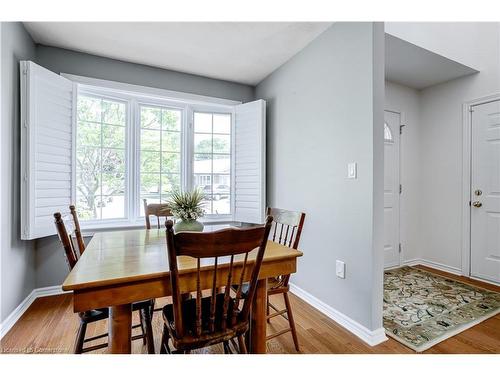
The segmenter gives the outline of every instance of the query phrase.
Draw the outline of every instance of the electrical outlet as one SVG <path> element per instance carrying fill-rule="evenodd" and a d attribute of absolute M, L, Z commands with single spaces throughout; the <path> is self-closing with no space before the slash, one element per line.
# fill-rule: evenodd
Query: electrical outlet
<path fill-rule="evenodd" d="M 345 264 L 343 261 L 337 260 L 336 263 L 336 276 L 343 279 L 345 278 Z"/>
<path fill-rule="evenodd" d="M 351 162 L 353 163 L 348 163 L 348 165 L 347 178 L 352 179 L 356 179 L 357 177 L 357 163 L 355 162 Z"/>

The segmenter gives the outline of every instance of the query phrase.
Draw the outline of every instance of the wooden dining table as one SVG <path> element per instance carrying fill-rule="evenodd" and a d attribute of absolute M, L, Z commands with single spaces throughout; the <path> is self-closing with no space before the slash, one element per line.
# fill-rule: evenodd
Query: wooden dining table
<path fill-rule="evenodd" d="M 109 307 L 108 352 L 113 353 L 131 353 L 132 302 L 170 296 L 171 292 L 165 230 L 161 229 L 141 229 L 100 232 L 94 234 L 81 257 L 62 285 L 63 290 L 73 292 L 73 304 L 74 312 L 82 312 L 94 309 Z M 252 317 L 250 332 L 250 353 L 266 353 L 266 328 L 267 278 L 296 272 L 298 257 L 303 256 L 301 251 L 269 241 L 264 256 L 252 309 Z M 183 256 L 178 259 L 181 292 L 186 293 L 196 290 L 196 259 Z M 210 288 L 213 268 L 209 260 L 202 269 L 201 288 Z M 221 277 L 216 278 L 222 282 L 218 286 L 223 287 L 229 267 L 222 267 L 219 260 L 219 270 Z M 204 230 L 209 231 L 220 229 L 229 225 L 207 225 Z M 249 254 L 249 263 L 255 256 L 257 248 Z M 235 273 L 238 269 L 238 261 L 234 266 Z M 249 277 L 252 272 L 245 272 Z"/>

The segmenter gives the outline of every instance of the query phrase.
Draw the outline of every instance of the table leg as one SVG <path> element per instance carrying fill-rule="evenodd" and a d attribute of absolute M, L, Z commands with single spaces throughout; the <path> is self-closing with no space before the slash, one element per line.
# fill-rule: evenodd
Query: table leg
<path fill-rule="evenodd" d="M 115 354 L 131 354 L 131 329 L 132 311 L 131 304 L 126 304 L 109 307 L 109 337 L 108 352 Z"/>
<path fill-rule="evenodd" d="M 252 309 L 252 316 L 250 340 L 251 340 L 250 351 L 251 353 L 262 354 L 266 354 L 266 320 L 267 298 L 267 279 L 261 279 L 263 280 L 258 280 L 255 297 Z"/>

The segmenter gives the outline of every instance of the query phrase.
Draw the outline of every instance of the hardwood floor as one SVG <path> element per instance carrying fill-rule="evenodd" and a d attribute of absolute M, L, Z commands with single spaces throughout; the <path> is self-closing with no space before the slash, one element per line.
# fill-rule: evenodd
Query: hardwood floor
<path fill-rule="evenodd" d="M 72 353 L 79 318 L 72 312 L 72 294 L 65 294 L 50 297 L 38 298 L 9 332 L 0 342 L 0 353 Z M 291 293 L 291 300 L 302 353 L 415 353 L 410 349 L 390 338 L 385 342 L 375 347 L 371 347 L 333 321 Z M 500 353 L 500 314 L 483 322 L 430 348 L 424 353 Z M 291 335 L 286 334 L 267 342 L 269 353 L 296 353 Z M 500 292 L 500 288 L 492 285 L 420 266 L 420 268 L 468 283 Z M 162 320 L 159 313 L 155 313 L 153 324 L 156 352 L 158 353 L 161 336 Z M 280 318 L 274 318 L 268 326 L 268 335 L 286 327 L 286 321 Z M 107 321 L 89 325 L 88 335 L 96 335 L 107 331 Z M 146 347 L 138 340 L 132 343 L 132 353 L 146 353 Z M 284 304 L 280 296 L 272 296 L 272 302 L 282 308 Z M 222 347 L 213 347 L 204 351 L 214 353 L 222 353 Z M 166 304 L 167 299 L 157 300 L 158 305 Z M 138 315 L 134 314 L 134 321 L 138 321 Z"/>

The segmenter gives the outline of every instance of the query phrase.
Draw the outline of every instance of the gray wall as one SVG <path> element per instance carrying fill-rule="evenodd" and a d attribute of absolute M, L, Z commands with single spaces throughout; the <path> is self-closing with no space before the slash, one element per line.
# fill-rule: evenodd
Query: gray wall
<path fill-rule="evenodd" d="M 2 79 L 1 90 L 1 149 L 1 190 L 0 212 L 1 218 L 0 244 L 1 262 L 1 296 L 0 321 L 4 320 L 35 287 L 35 260 L 32 241 L 20 241 L 20 213 L 19 186 L 20 178 L 19 174 L 20 164 L 20 128 L 19 124 L 20 112 L 19 79 L 19 61 L 25 59 L 35 59 L 35 45 L 28 34 L 20 23 L 1 22 L 1 75 Z"/>
<path fill-rule="evenodd" d="M 293 278 L 293 283 L 371 330 L 382 327 L 382 290 L 383 268 L 382 261 L 383 205 L 383 130 L 384 66 L 383 25 L 369 23 L 336 23 L 256 87 L 256 97 L 267 100 L 267 183 L 268 205 L 307 212 L 306 221 L 300 247 L 305 256 L 299 260 L 298 272 Z M 346 279 L 335 277 L 335 261 L 338 259 L 346 262 Z M 346 179 L 348 162 L 358 162 L 358 180 Z"/>
<path fill-rule="evenodd" d="M 255 87 L 246 85 L 188 74 L 137 64 L 116 60 L 64 49 L 37 45 L 37 63 L 57 73 L 67 73 L 101 79 L 164 89 L 241 101 L 245 102 L 253 100 Z"/>
<path fill-rule="evenodd" d="M 246 102 L 254 99 L 254 87 L 226 81 L 219 80 L 140 65 L 63 49 L 37 45 L 36 50 L 36 62 L 41 65 L 57 73 L 66 73 L 145 86 L 241 101 Z M 56 236 L 36 240 L 36 288 L 58 285 L 62 283 L 68 272 L 63 253 Z"/>

